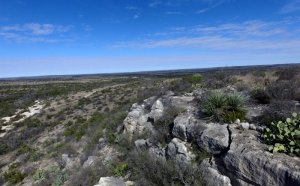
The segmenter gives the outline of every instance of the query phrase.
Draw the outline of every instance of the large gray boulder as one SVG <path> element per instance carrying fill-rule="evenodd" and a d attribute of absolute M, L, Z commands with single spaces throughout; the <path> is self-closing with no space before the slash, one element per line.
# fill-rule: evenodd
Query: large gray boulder
<path fill-rule="evenodd" d="M 151 111 L 148 115 L 147 113 L 147 118 L 149 118 L 153 119 L 153 122 L 155 122 L 159 120 L 159 119 L 163 117 L 165 107 L 164 106 L 161 99 L 157 99 L 154 103 L 151 108 Z"/>
<path fill-rule="evenodd" d="M 224 125 L 217 124 L 211 123 L 213 124 L 207 124 L 207 129 L 205 129 L 202 133 L 200 137 L 198 137 L 197 142 L 198 146 L 204 149 L 208 152 L 215 155 L 220 154 L 226 151 L 229 147 L 230 138 L 228 129 L 228 125 L 224 124 Z"/>
<path fill-rule="evenodd" d="M 231 186 L 231 184 L 230 180 L 227 176 L 223 175 L 219 172 L 217 167 L 214 161 L 214 159 L 210 160 L 208 159 L 204 159 L 199 166 L 200 171 L 203 176 L 202 178 L 206 186 Z"/>
<path fill-rule="evenodd" d="M 131 136 L 135 134 L 139 135 L 142 134 L 148 130 L 149 131 L 154 130 L 151 128 L 153 128 L 152 124 L 148 120 L 148 112 L 147 107 L 149 107 L 149 104 L 154 100 L 149 101 L 150 97 L 149 99 L 145 100 L 143 104 L 140 105 L 136 103 L 132 105 L 131 109 L 127 116 L 124 120 L 123 122 L 124 126 L 124 133 L 125 133 Z"/>
<path fill-rule="evenodd" d="M 196 118 L 195 114 L 197 111 L 197 109 L 196 108 L 192 106 L 188 106 L 185 112 L 177 116 L 174 120 L 174 125 L 172 131 L 172 135 L 175 137 L 180 139 L 184 141 L 191 141 L 197 139 L 201 134 L 207 127 L 205 121 L 200 120 Z"/>
<path fill-rule="evenodd" d="M 62 161 L 65 165 L 65 168 L 68 169 L 73 169 L 75 167 L 80 165 L 80 159 L 77 157 L 73 157 L 68 154 L 62 154 Z"/>
<path fill-rule="evenodd" d="M 246 132 L 242 132 L 234 125 L 228 127 L 231 132 L 231 136 L 232 140 L 229 151 L 222 157 L 218 158 L 218 163 L 223 166 L 219 169 L 225 173 L 230 178 L 233 185 L 284 185 L 288 186 L 295 185 L 300 185 L 300 159 L 296 157 L 292 157 L 282 153 L 277 153 L 273 154 L 267 151 L 266 152 L 267 146 L 260 142 L 258 132 L 250 130 Z"/>
<path fill-rule="evenodd" d="M 170 101 L 169 105 L 175 107 L 183 109 L 187 109 L 187 108 L 190 103 L 194 98 L 193 96 L 173 96 L 169 98 L 170 100 Z"/>
<path fill-rule="evenodd" d="M 166 148 L 166 154 L 168 159 L 170 159 L 174 160 L 181 165 L 185 165 L 195 158 L 195 155 L 189 149 L 189 144 L 177 138 L 173 138 Z"/>

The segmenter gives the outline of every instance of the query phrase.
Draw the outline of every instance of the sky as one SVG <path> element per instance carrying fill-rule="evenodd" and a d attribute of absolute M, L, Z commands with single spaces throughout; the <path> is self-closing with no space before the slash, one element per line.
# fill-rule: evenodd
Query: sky
<path fill-rule="evenodd" d="M 159 70 L 199 68 L 250 65 L 296 63 L 300 63 L 300 0 L 50 0 L 0 0 L 0 77 L 9 77 L 99 73 L 144 71 Z"/>

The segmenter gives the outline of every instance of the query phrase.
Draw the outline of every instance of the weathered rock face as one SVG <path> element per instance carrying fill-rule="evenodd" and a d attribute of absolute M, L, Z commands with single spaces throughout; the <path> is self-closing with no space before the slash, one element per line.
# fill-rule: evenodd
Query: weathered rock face
<path fill-rule="evenodd" d="M 179 108 L 186 109 L 188 105 L 188 103 L 194 99 L 194 97 L 182 96 L 184 97 L 174 96 L 164 96 L 156 100 L 155 97 L 154 97 L 144 100 L 144 102 L 140 105 L 136 103 L 132 105 L 132 107 L 130 111 L 125 119 L 123 123 L 124 125 L 124 132 L 129 135 L 140 134 L 142 134 L 147 131 L 153 132 L 153 128 L 152 123 L 157 121 L 161 119 L 164 115 L 164 111 L 171 107 L 175 107 Z M 171 95 L 173 94 L 168 94 Z"/>
<path fill-rule="evenodd" d="M 72 158 L 70 155 L 66 154 L 62 154 L 62 160 L 65 165 L 66 170 L 67 169 L 71 169 L 75 167 L 80 165 L 80 159 L 78 158 Z"/>
<path fill-rule="evenodd" d="M 202 161 L 199 167 L 202 174 L 203 175 L 205 175 L 202 178 L 207 186 L 231 186 L 231 182 L 229 178 L 228 177 L 223 175 L 219 172 L 217 167 L 214 161 L 212 160 L 206 159 Z"/>
<path fill-rule="evenodd" d="M 250 130 L 246 132 L 242 132 L 233 126 L 230 126 L 231 136 L 232 140 L 229 151 L 222 158 L 218 158 L 219 163 L 223 165 L 222 169 L 224 173 L 230 177 L 233 184 L 238 185 L 300 185 L 300 159 L 291 157 L 287 155 L 280 153 L 273 154 L 268 152 L 264 149 L 268 148 L 258 140 L 258 132 Z"/>
<path fill-rule="evenodd" d="M 191 151 L 187 148 L 189 147 L 187 143 L 182 141 L 181 140 L 177 138 L 173 138 L 171 142 L 168 145 L 166 149 L 166 154 L 168 159 L 170 159 L 174 160 L 180 164 L 178 165 L 183 165 L 183 166 L 190 162 L 195 157 Z"/>
<path fill-rule="evenodd" d="M 196 142 L 199 147 L 209 152 L 212 156 L 210 159 L 206 159 L 200 163 L 199 167 L 205 178 L 203 178 L 207 185 L 218 185 L 222 186 L 239 185 L 284 185 L 288 186 L 293 185 L 300 185 L 300 158 L 290 156 L 280 153 L 273 154 L 267 151 L 267 146 L 261 142 L 260 135 L 260 127 L 254 124 L 244 123 L 229 124 L 208 123 L 196 117 L 197 109 L 194 105 L 189 102 L 194 98 L 185 96 L 181 97 L 169 95 L 161 97 L 157 100 L 147 101 L 141 105 L 133 105 L 130 113 L 124 122 L 125 128 L 125 132 L 131 134 L 137 131 L 141 131 L 145 128 L 154 130 L 149 119 L 150 117 L 154 121 L 163 117 L 164 111 L 171 106 L 175 106 L 183 108 L 186 111 L 177 116 L 174 121 L 174 125 L 171 132 L 173 139 L 164 147 L 152 144 L 149 140 L 138 140 L 134 142 L 138 149 L 143 149 L 148 151 L 152 154 L 163 159 L 171 159 L 181 164 L 189 163 L 194 157 L 193 153 L 189 150 L 190 142 Z"/>
<path fill-rule="evenodd" d="M 222 153 L 228 149 L 229 145 L 229 136 L 228 125 L 212 124 L 208 124 L 207 127 L 202 133 L 200 137 L 198 137 L 197 142 L 198 146 L 204 149 L 208 152 L 214 155 L 217 155 Z"/>
<path fill-rule="evenodd" d="M 146 150 L 152 155 L 153 155 L 158 158 L 165 159 L 165 148 L 163 148 L 159 146 L 153 144 L 148 140 L 140 139 L 135 141 L 135 145 L 138 150 Z"/>
<path fill-rule="evenodd" d="M 114 177 L 101 177 L 98 184 L 94 186 L 126 186 L 126 185 L 123 179 Z"/>
<path fill-rule="evenodd" d="M 87 160 L 83 163 L 83 168 L 86 168 L 94 165 L 97 160 L 99 160 L 99 157 L 97 156 L 89 156 Z"/>

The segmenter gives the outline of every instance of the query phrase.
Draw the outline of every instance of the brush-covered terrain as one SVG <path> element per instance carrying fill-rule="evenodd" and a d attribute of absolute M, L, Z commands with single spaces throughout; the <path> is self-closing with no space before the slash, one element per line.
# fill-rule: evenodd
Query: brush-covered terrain
<path fill-rule="evenodd" d="M 165 72 L 150 74 L 128 74 L 112 76 L 83 76 L 9 80 L 0 80 L 0 185 L 56 185 L 84 186 L 95 185 L 262 185 L 296 185 L 300 183 L 300 65 L 286 65 L 282 66 L 212 69 L 207 71 L 171 73 Z"/>

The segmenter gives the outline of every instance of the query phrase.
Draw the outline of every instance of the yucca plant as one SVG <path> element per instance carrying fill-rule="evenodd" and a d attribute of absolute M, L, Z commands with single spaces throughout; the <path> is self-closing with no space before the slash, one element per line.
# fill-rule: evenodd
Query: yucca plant
<path fill-rule="evenodd" d="M 226 96 L 227 106 L 227 110 L 237 111 L 240 110 L 244 109 L 244 107 L 246 100 L 245 96 L 241 95 L 243 94 L 234 93 L 233 94 L 229 94 Z"/>
<path fill-rule="evenodd" d="M 214 120 L 220 122 L 226 122 L 231 123 L 235 121 L 237 119 L 243 120 L 245 119 L 246 111 L 245 106 L 246 98 L 242 95 L 237 93 L 229 94 L 224 94 L 223 92 L 217 91 L 219 92 L 215 92 L 209 96 L 207 98 L 204 103 L 204 112 Z"/>
<path fill-rule="evenodd" d="M 214 92 L 205 100 L 204 105 L 204 110 L 208 116 L 214 117 L 212 118 L 217 121 L 221 121 L 225 114 L 226 102 L 226 96 L 224 93 L 220 92 Z"/>

